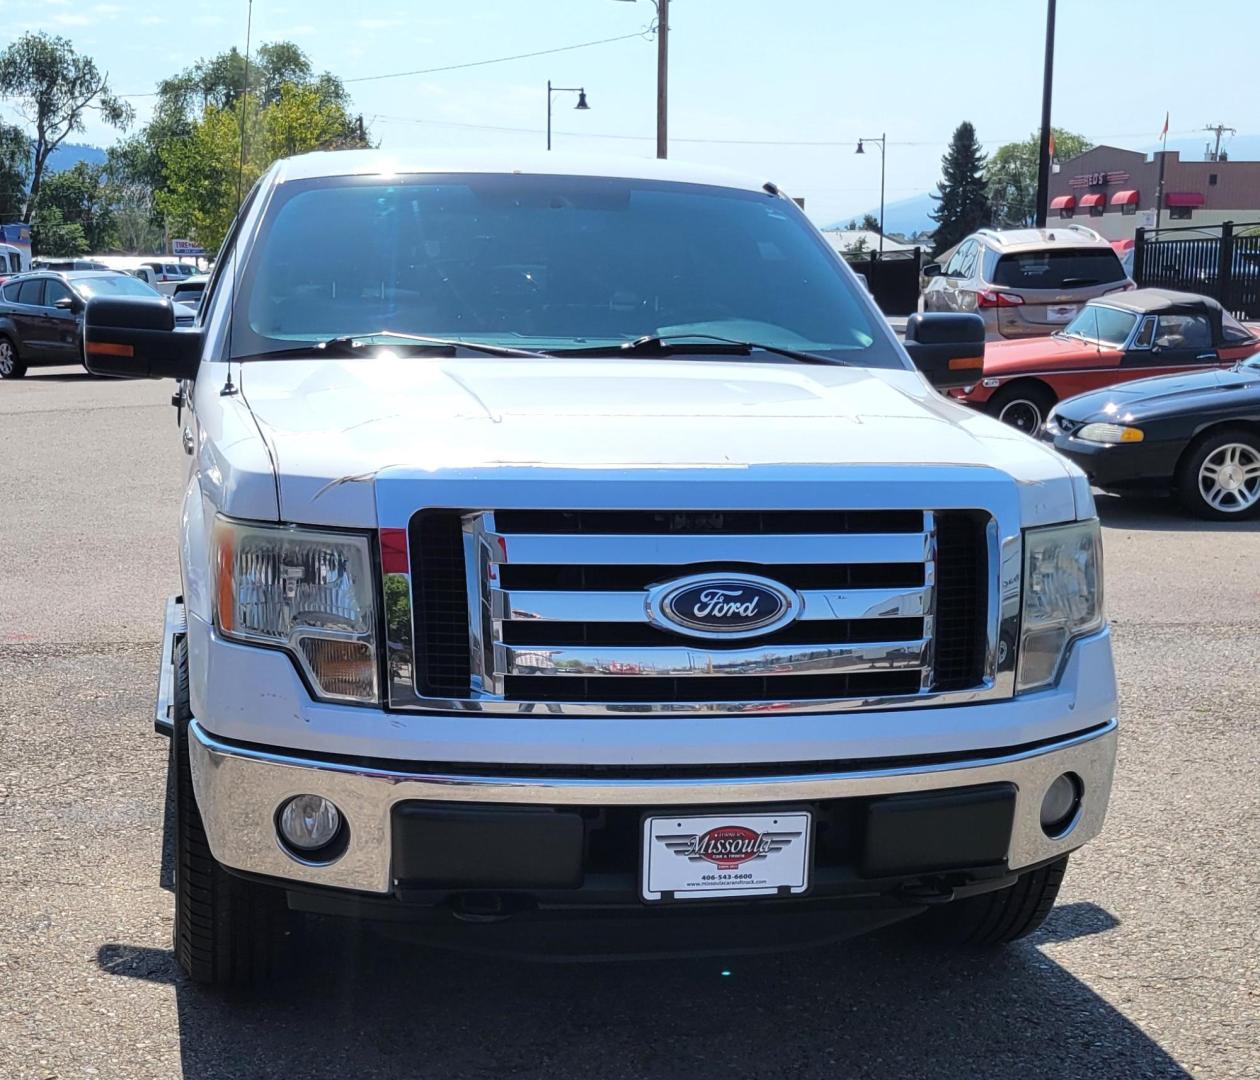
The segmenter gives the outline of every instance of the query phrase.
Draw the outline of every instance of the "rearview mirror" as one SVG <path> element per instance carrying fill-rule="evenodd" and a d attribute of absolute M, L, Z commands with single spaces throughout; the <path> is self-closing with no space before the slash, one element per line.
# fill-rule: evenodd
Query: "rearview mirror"
<path fill-rule="evenodd" d="M 942 272 L 942 265 L 937 262 L 932 262 L 924 265 L 921 269 L 921 275 L 926 278 L 930 278 L 940 276 Z"/>
<path fill-rule="evenodd" d="M 202 333 L 196 329 L 176 329 L 174 306 L 168 297 L 122 296 L 98 296 L 90 298 L 86 306 L 84 321 L 85 367 L 94 374 L 124 378 L 195 378 L 202 350 Z"/>
<path fill-rule="evenodd" d="M 79 311 L 83 309 L 83 302 L 79 298 L 72 296 L 67 296 L 56 300 L 53 306 L 57 309 L 73 312 Z"/>
<path fill-rule="evenodd" d="M 908 318 L 905 334 L 905 347 L 915 365 L 939 391 L 974 384 L 983 374 L 985 335 L 985 323 L 979 315 L 972 313 L 915 313 Z"/>

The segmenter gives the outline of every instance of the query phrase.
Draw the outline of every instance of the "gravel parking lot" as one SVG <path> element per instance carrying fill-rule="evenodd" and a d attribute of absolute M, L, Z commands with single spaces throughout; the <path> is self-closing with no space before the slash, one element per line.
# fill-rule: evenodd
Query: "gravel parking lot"
<path fill-rule="evenodd" d="M 991 957 L 914 952 L 891 933 L 809 952 L 756 958 L 554 966 L 427 951 L 330 925 L 295 979 L 249 1000 L 220 1000 L 182 981 L 170 954 L 172 906 L 164 837 L 167 744 L 150 727 L 163 599 L 178 588 L 176 515 L 185 466 L 167 384 L 100 382 L 79 371 L 46 369 L 0 387 L 0 1078 L 455 1077 L 1042 1077 L 1260 1076 L 1260 689 L 1260 525 L 1213 527 L 1184 519 L 1169 505 L 1100 499 L 1123 706 L 1121 756 L 1110 818 L 1102 837 L 1072 860 L 1060 906 L 1036 937 Z"/>

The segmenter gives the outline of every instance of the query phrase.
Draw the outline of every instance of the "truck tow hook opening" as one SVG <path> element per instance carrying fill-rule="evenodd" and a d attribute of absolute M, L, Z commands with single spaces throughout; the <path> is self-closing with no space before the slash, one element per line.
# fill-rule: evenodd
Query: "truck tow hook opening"
<path fill-rule="evenodd" d="M 464 893 L 453 897 L 452 912 L 455 918 L 463 922 L 478 923 L 489 923 L 504 922 L 531 905 L 522 899 L 499 893 Z"/>
<path fill-rule="evenodd" d="M 280 805 L 276 813 L 277 833 L 282 847 L 293 857 L 304 863 L 326 864 L 336 860 L 346 849 L 348 838 L 348 826 L 342 814 L 335 804 L 321 796 L 310 794 L 300 794 L 290 798 Z"/>
<path fill-rule="evenodd" d="M 1064 773 L 1057 777 L 1046 791 L 1040 810 L 1040 823 L 1045 834 L 1051 838 L 1059 838 L 1066 834 L 1073 826 L 1079 815 L 1083 791 L 1083 783 L 1075 773 Z"/>

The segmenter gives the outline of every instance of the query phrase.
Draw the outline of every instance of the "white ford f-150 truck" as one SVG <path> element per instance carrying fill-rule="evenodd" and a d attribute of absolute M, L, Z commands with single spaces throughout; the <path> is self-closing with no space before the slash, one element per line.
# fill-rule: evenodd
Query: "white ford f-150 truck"
<path fill-rule="evenodd" d="M 94 298 L 86 310 L 85 361 L 98 375 L 175 378 L 188 471 L 180 521 L 181 594 L 168 604 L 156 726 L 170 735 L 176 802 L 176 956 L 192 979 L 227 985 L 265 976 L 299 911 L 386 920 L 428 941 L 546 953 L 729 951 L 837 937 L 903 919 L 933 939 L 996 945 L 1032 931 L 1051 910 L 1070 852 L 1099 833 L 1107 806 L 1116 749 L 1116 689 L 1103 601 L 1099 526 L 1085 476 L 1042 444 L 941 397 L 933 387 L 972 379 L 982 346 L 971 315 L 912 316 L 904 348 L 849 269 L 775 185 L 662 162 L 410 160 L 377 152 L 339 152 L 280 161 L 254 186 L 221 250 L 194 327 L 176 328 L 168 299 Z"/>

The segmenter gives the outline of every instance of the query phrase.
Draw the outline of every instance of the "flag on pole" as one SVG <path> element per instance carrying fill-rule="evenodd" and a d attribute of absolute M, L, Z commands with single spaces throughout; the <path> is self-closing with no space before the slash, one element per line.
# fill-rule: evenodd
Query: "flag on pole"
<path fill-rule="evenodd" d="M 1169 129 L 1169 113 L 1166 111 L 1165 121 L 1159 137 L 1163 140 L 1166 140 Z"/>

